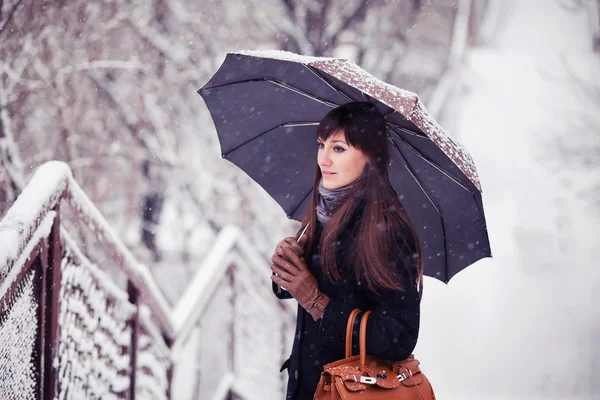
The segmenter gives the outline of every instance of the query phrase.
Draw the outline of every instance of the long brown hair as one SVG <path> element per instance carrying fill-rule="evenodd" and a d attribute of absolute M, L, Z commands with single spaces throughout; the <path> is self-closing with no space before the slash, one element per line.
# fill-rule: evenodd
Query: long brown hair
<path fill-rule="evenodd" d="M 364 153 L 369 160 L 362 175 L 356 182 L 323 230 L 320 240 L 320 250 L 324 275 L 331 281 L 339 280 L 341 276 L 338 268 L 336 254 L 337 243 L 342 232 L 349 227 L 349 223 L 354 220 L 356 231 L 352 233 L 356 243 L 352 247 L 356 278 L 359 283 L 375 293 L 380 289 L 391 289 L 402 290 L 406 289 L 400 276 L 409 271 L 412 282 L 418 282 L 422 288 L 423 261 L 421 245 L 416 231 L 389 181 L 387 167 L 389 162 L 388 145 L 384 116 L 373 104 L 366 102 L 351 102 L 335 108 L 324 117 L 317 128 L 316 137 L 323 141 L 338 132 L 343 132 L 348 143 Z M 323 174 L 317 164 L 311 203 L 303 218 L 301 229 L 309 223 L 304 253 L 307 262 L 316 245 L 317 218 L 315 208 L 319 201 L 319 183 Z M 394 260 L 399 261 L 399 265 L 394 265 Z"/>

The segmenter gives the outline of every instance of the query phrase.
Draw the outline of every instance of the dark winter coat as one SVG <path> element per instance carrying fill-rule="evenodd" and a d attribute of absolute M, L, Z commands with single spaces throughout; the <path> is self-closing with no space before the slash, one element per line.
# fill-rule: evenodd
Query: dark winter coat
<path fill-rule="evenodd" d="M 357 284 L 353 268 L 353 262 L 349 254 L 356 236 L 350 234 L 350 228 L 340 236 L 338 243 L 337 258 L 342 277 L 339 281 L 331 282 L 322 274 L 320 251 L 318 247 L 311 256 L 307 266 L 318 282 L 320 289 L 331 299 L 325 310 L 323 318 L 315 321 L 302 307 L 298 307 L 297 323 L 291 356 L 281 367 L 281 371 L 288 370 L 288 383 L 286 400 L 312 400 L 324 365 L 345 357 L 345 333 L 348 317 L 353 309 L 374 310 L 368 321 L 367 332 L 367 354 L 389 360 L 402 360 L 407 358 L 416 347 L 420 320 L 420 298 L 417 286 L 410 278 L 404 277 L 406 291 L 382 290 L 376 295 Z M 358 331 L 361 313 L 354 324 L 353 355 L 358 354 Z M 290 295 L 273 283 L 273 290 L 278 299 L 291 299 Z M 390 262 L 404 268 L 400 263 L 411 263 L 414 272 L 414 262 L 395 255 Z M 320 223 L 316 235 L 320 235 L 322 228 Z"/>

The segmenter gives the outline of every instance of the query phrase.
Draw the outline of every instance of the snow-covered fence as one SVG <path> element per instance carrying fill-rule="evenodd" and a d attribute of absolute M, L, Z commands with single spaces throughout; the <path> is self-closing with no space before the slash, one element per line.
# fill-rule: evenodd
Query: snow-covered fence
<path fill-rule="evenodd" d="M 67 233 L 63 231 L 63 237 L 68 240 L 63 241 L 64 249 L 61 270 L 59 329 L 58 347 L 56 352 L 58 384 L 56 389 L 59 398 L 127 398 L 132 378 L 130 371 L 132 351 L 133 322 L 137 311 L 136 306 L 130 303 L 126 292 L 115 286 L 109 278 L 82 255 L 72 240 L 68 239 Z"/>
<path fill-rule="evenodd" d="M 194 399 L 221 400 L 228 396 L 250 400 L 284 399 L 287 374 L 277 374 L 280 367 L 291 351 L 295 320 L 295 311 L 290 303 L 277 300 L 264 282 L 269 270 L 265 263 L 238 227 L 228 227 L 221 232 L 211 252 L 200 268 L 201 274 L 197 275 L 181 298 L 173 314 L 173 322 L 178 335 L 173 347 L 173 358 L 176 365 L 174 380 L 174 399 Z"/>
<path fill-rule="evenodd" d="M 34 233 L 34 239 L 32 244 L 25 248 L 27 256 L 18 260 L 21 266 L 17 274 L 11 274 L 9 282 L 5 279 L 0 287 L 0 337 L 2 341 L 0 349 L 0 397 L 14 399 L 24 399 L 38 398 L 41 391 L 41 385 L 37 378 L 48 367 L 48 363 L 42 363 L 39 356 L 43 351 L 43 323 L 45 319 L 42 312 L 41 304 L 45 302 L 45 281 L 47 269 L 47 254 L 48 248 L 47 243 L 39 243 L 40 236 L 47 236 L 54 221 L 55 213 L 51 212 L 43 221 Z M 8 273 L 2 271 L 5 278 Z M 0 233 L 0 238 L 7 236 Z M 43 252 L 43 257 L 37 256 Z M 3 240 L 0 244 L 6 244 Z"/>
<path fill-rule="evenodd" d="M 74 180 L 67 164 L 50 162 L 41 166 L 0 224 L 0 384 L 0 399 L 142 398 L 146 399 L 197 398 L 221 400 L 227 397 L 247 400 L 283 398 L 285 386 L 284 374 L 278 374 L 279 367 L 290 351 L 295 312 L 289 303 L 276 300 L 265 283 L 265 262 L 239 229 L 232 227 L 223 230 L 204 263 L 175 308 L 171 309 L 146 266 L 137 261 Z M 119 287 L 108 274 L 92 263 L 83 253 L 60 222 L 61 203 L 66 203 L 79 219 L 91 230 L 126 278 L 126 287 Z"/>
<path fill-rule="evenodd" d="M 136 398 L 169 399 L 172 365 L 169 346 L 175 338 L 169 314 L 171 310 L 146 267 L 138 263 L 74 180 L 67 165 L 58 161 L 42 165 L 0 223 L 0 327 L 2 340 L 0 344 L 0 399 Z M 77 215 L 89 227 L 127 278 L 127 288 L 118 287 L 109 276 L 86 258 L 60 223 L 60 211 L 63 199 Z"/>

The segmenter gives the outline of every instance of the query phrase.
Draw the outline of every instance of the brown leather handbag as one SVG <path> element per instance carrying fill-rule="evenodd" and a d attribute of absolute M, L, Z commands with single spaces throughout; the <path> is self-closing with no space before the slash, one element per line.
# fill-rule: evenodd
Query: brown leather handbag
<path fill-rule="evenodd" d="M 346 358 L 329 364 L 325 365 L 313 399 L 318 400 L 351 400 L 355 399 L 368 400 L 384 400 L 388 399 L 403 400 L 436 400 L 431 384 L 419 368 L 419 361 L 412 355 L 404 361 L 389 361 L 366 355 L 366 335 L 367 321 L 372 311 L 366 311 L 361 320 L 360 329 L 360 354 L 352 357 L 352 328 L 357 315 L 361 311 L 357 308 L 351 312 L 347 325 L 346 334 Z"/>

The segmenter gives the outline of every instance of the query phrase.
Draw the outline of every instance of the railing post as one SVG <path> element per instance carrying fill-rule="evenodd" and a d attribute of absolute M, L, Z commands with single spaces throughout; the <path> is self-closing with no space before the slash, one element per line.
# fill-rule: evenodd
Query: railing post
<path fill-rule="evenodd" d="M 235 277 L 236 267 L 233 263 L 228 266 L 226 276 L 227 274 L 227 282 L 231 289 L 232 294 L 230 300 L 232 307 L 232 317 L 230 329 L 230 337 L 229 335 L 231 353 L 230 357 L 230 368 L 235 375 L 238 371 L 237 370 L 236 354 L 237 356 L 235 328 L 236 330 L 236 321 L 237 313 L 236 315 L 237 296 L 235 284 Z"/>
<path fill-rule="evenodd" d="M 172 384 L 174 372 L 174 365 L 172 361 L 167 371 L 167 392 L 166 396 L 168 400 L 172 399 Z"/>
<path fill-rule="evenodd" d="M 138 341 L 140 330 L 139 307 L 139 291 L 129 279 L 127 282 L 127 290 L 130 303 L 136 307 L 136 311 L 132 323 L 131 352 L 130 366 L 131 370 L 130 383 L 130 393 L 129 400 L 135 400 L 136 383 L 137 363 Z"/>
<path fill-rule="evenodd" d="M 47 375 L 51 373 L 46 370 L 46 337 L 47 325 L 46 321 L 47 297 L 47 279 L 49 259 L 48 252 L 48 242 L 45 238 L 40 244 L 39 255 L 38 255 L 41 266 L 40 275 L 41 281 L 39 303 L 39 319 L 40 323 L 39 328 L 38 357 L 39 384 L 38 399 L 47 399 L 45 388 L 47 379 Z"/>
<path fill-rule="evenodd" d="M 479 7 L 478 0 L 471 0 L 469 8 L 468 31 L 468 44 L 471 48 L 477 45 L 479 33 L 480 26 L 479 11 Z"/>
<path fill-rule="evenodd" d="M 53 368 L 53 361 L 58 345 L 58 320 L 60 309 L 61 272 L 62 252 L 60 237 L 60 202 L 53 208 L 56 213 L 54 221 L 50 233 L 47 250 L 42 245 L 42 254 L 47 253 L 47 262 L 42 261 L 43 276 L 42 281 L 42 314 L 44 317 L 42 324 L 44 331 L 43 348 L 43 400 L 51 400 L 55 398 L 55 394 L 59 389 L 60 383 L 57 378 L 57 372 Z"/>
<path fill-rule="evenodd" d="M 591 4 L 590 9 L 592 23 L 593 35 L 592 44 L 594 53 L 600 53 L 600 0 L 595 1 L 597 2 Z"/>

